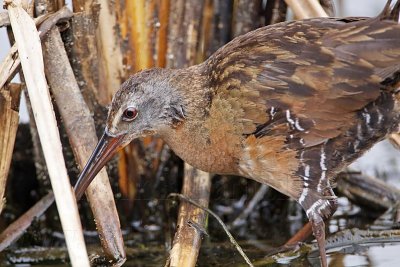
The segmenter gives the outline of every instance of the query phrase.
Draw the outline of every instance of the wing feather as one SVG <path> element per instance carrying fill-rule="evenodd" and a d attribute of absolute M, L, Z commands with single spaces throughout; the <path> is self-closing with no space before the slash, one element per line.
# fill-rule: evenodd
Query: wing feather
<path fill-rule="evenodd" d="M 307 147 L 317 145 L 337 136 L 350 127 L 349 122 L 355 118 L 356 112 L 377 99 L 384 88 L 382 81 L 399 71 L 400 53 L 400 25 L 391 21 L 368 19 L 347 20 L 341 19 L 311 19 L 299 22 L 288 22 L 259 29 L 237 38 L 220 50 L 206 62 L 213 70 L 210 76 L 211 85 L 215 88 L 215 93 L 231 97 L 236 94 L 237 100 L 243 108 L 244 134 L 254 134 L 257 138 L 272 133 L 283 134 L 281 124 L 288 125 L 286 133 L 288 140 L 300 140 L 302 145 Z"/>

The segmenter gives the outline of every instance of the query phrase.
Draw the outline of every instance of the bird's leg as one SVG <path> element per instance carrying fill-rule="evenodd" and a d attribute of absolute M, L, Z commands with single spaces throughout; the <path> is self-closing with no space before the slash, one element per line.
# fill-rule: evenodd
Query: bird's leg
<path fill-rule="evenodd" d="M 335 211 L 337 207 L 336 198 L 331 188 L 329 187 L 322 192 L 314 191 L 310 191 L 305 199 L 303 199 L 301 204 L 305 210 L 311 224 L 313 233 L 316 239 L 319 249 L 321 260 L 321 264 L 323 267 L 327 267 L 327 259 L 325 247 L 325 225 L 324 220 L 327 220 Z"/>
<path fill-rule="evenodd" d="M 297 172 L 298 178 L 302 180 L 303 187 L 298 199 L 299 204 L 303 207 L 311 224 L 312 230 L 318 244 L 321 260 L 321 264 L 323 267 L 327 267 L 327 260 L 325 248 L 325 225 L 324 221 L 330 218 L 332 214 L 336 211 L 337 205 L 336 197 L 331 186 L 331 175 L 332 161 L 329 160 L 332 158 L 332 147 L 326 141 L 325 143 L 308 149 L 301 152 L 299 157 L 301 163 Z"/>
<path fill-rule="evenodd" d="M 323 267 L 327 267 L 327 260 L 325 244 L 325 224 L 323 219 L 321 215 L 317 213 L 313 213 L 309 218 L 310 222 L 312 226 L 312 230 L 317 242 L 321 259 L 321 264 Z"/>

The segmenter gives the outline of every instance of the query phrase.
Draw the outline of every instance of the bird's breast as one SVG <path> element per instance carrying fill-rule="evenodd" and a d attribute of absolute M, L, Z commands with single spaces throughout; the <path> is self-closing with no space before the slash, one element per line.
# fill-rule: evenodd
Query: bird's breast
<path fill-rule="evenodd" d="M 237 174 L 238 162 L 236 155 L 238 144 L 236 140 L 233 142 L 232 138 L 225 135 L 215 136 L 211 139 L 205 128 L 201 126 L 197 128 L 187 129 L 179 129 L 172 134 L 167 136 L 163 136 L 164 140 L 176 154 L 186 162 L 194 167 L 207 172 L 221 174 Z"/>
<path fill-rule="evenodd" d="M 187 162 L 195 167 L 208 172 L 222 174 L 238 174 L 238 166 L 242 151 L 243 142 L 245 138 L 243 134 L 244 128 L 241 118 L 243 114 L 242 108 L 236 99 L 214 96 L 211 106 L 207 109 L 206 116 L 202 118 L 190 119 L 184 122 L 182 126 L 174 130 L 165 136 L 163 138 L 177 155 Z"/>

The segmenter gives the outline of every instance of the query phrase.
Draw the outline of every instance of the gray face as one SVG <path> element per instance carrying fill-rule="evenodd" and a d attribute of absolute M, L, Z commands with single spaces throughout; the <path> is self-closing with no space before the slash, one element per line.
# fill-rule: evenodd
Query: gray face
<path fill-rule="evenodd" d="M 136 138 L 158 133 L 184 119 L 184 108 L 177 93 L 170 87 L 169 80 L 169 75 L 170 71 L 159 69 L 150 69 L 136 74 L 123 83 L 113 98 L 107 121 L 106 133 L 112 136 L 116 136 L 125 135 L 123 142 L 125 144 Z"/>

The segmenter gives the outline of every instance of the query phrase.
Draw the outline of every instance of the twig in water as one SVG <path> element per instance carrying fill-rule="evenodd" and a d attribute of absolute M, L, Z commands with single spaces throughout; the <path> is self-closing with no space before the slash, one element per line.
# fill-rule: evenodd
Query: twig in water
<path fill-rule="evenodd" d="M 208 208 L 202 206 L 197 203 L 184 195 L 177 193 L 172 193 L 167 196 L 169 197 L 176 197 L 182 200 L 184 200 L 197 207 L 205 211 L 214 217 L 219 223 L 222 227 L 229 238 L 231 243 L 233 244 L 244 259 L 249 266 L 254 267 L 250 260 L 244 252 L 243 250 L 237 242 L 229 231 L 227 226 L 225 224 L 219 217 L 219 216 L 212 211 Z"/>

